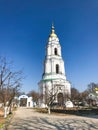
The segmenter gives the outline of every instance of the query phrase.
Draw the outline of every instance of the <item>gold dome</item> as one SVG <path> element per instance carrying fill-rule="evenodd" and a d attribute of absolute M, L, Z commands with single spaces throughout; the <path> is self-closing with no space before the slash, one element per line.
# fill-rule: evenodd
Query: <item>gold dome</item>
<path fill-rule="evenodd" d="M 53 24 L 52 25 L 52 30 L 50 36 L 51 37 L 57 37 L 57 34 L 56 36 Z"/>

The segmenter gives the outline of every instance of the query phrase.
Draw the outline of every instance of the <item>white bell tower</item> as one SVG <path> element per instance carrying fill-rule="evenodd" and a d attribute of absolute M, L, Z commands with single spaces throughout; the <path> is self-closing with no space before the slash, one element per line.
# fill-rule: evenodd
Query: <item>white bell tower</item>
<path fill-rule="evenodd" d="M 54 27 L 52 24 L 52 28 L 50 36 L 49 34 L 48 42 L 46 48 L 46 55 L 44 63 L 44 72 L 42 76 L 42 80 L 39 83 L 39 89 L 41 94 L 45 95 L 46 91 L 50 91 L 52 87 L 54 92 L 55 91 L 57 92 L 55 101 L 53 102 L 60 104 L 58 105 L 62 105 L 66 102 L 64 101 L 67 101 L 68 97 L 70 97 L 71 91 L 71 86 L 70 82 L 66 80 L 66 76 L 65 71 L 64 63 L 61 52 L 61 46 L 58 38 L 56 34 L 55 33 Z M 43 108 L 45 104 L 45 97 L 44 95 L 42 101 L 40 101 L 40 104 Z"/>

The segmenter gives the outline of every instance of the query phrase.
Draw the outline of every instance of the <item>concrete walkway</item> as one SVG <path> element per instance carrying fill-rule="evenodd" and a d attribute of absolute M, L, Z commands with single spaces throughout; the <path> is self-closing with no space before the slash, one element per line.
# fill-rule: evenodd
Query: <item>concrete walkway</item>
<path fill-rule="evenodd" d="M 60 114 L 60 116 L 44 114 L 39 113 L 34 111 L 35 110 L 24 108 L 18 108 L 18 109 L 15 114 L 14 119 L 13 117 L 12 121 L 7 130 L 98 130 L 98 118 L 91 118 L 75 116 L 61 116 Z"/>

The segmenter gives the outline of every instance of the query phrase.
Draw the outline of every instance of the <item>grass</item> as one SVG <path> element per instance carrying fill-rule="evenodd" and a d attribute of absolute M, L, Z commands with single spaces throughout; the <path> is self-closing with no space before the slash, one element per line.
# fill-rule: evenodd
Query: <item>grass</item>
<path fill-rule="evenodd" d="M 81 115 L 79 116 L 86 115 L 98 115 L 98 108 L 67 108 L 61 109 L 63 108 L 54 108 L 56 109 L 51 109 L 51 114 L 62 115 Z M 40 113 L 44 113 L 42 114 L 47 113 L 48 113 L 48 112 L 47 108 L 34 108 L 35 110 L 36 111 Z"/>
<path fill-rule="evenodd" d="M 0 117 L 0 128 L 4 128 L 3 127 L 6 122 L 6 119 L 4 117 Z"/>
<path fill-rule="evenodd" d="M 48 112 L 47 108 L 33 108 L 34 110 L 40 113 L 48 113 Z"/>
<path fill-rule="evenodd" d="M 9 123 L 11 118 L 13 114 L 10 114 L 6 117 L 8 118 L 4 118 L 3 110 L 4 109 L 0 108 L 0 128 L 3 128 L 5 124 Z M 16 111 L 17 109 L 18 108 L 13 108 L 13 111 Z"/>
<path fill-rule="evenodd" d="M 51 109 L 52 112 L 65 114 L 76 115 L 81 115 L 79 116 L 86 115 L 98 115 L 98 108 L 70 108 L 72 109 L 68 108 L 64 108 L 66 109 Z"/>
<path fill-rule="evenodd" d="M 2 127 L 5 122 L 5 120 L 3 116 L 3 108 L 0 108 L 0 128 L 2 128 Z"/>

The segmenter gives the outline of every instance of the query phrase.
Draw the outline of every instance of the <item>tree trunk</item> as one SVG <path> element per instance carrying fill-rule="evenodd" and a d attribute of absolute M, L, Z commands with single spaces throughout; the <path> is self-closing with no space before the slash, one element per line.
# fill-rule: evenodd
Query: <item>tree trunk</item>
<path fill-rule="evenodd" d="M 4 108 L 4 118 L 8 117 L 7 116 L 7 111 L 8 107 L 6 105 Z"/>
<path fill-rule="evenodd" d="M 12 106 L 10 104 L 9 109 L 9 113 L 7 114 L 12 114 Z"/>
<path fill-rule="evenodd" d="M 50 114 L 51 113 L 50 108 L 50 106 L 48 106 L 48 114 Z"/>

